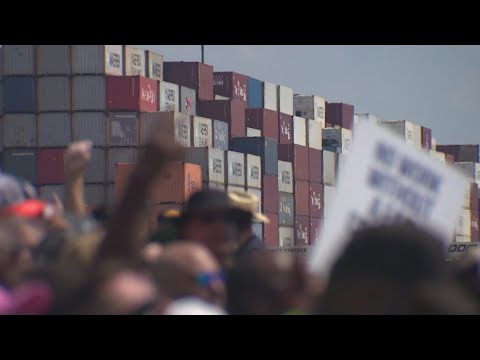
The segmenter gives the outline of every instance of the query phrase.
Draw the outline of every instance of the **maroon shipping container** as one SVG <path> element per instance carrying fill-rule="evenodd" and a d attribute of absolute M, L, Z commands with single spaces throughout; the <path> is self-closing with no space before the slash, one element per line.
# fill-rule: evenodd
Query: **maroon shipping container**
<path fill-rule="evenodd" d="M 213 72 L 213 89 L 215 94 L 227 97 L 231 99 L 236 100 L 243 102 L 247 104 L 248 99 L 247 90 L 247 86 L 248 80 L 247 76 L 243 75 L 233 72 Z"/>
<path fill-rule="evenodd" d="M 213 66 L 196 62 L 164 62 L 164 81 L 169 82 L 197 90 L 197 100 L 214 100 L 213 83 Z"/>
<path fill-rule="evenodd" d="M 39 185 L 60 184 L 64 184 L 64 157 L 63 159 L 65 148 L 58 148 L 56 149 L 38 149 L 37 156 L 37 182 Z"/>
<path fill-rule="evenodd" d="M 308 148 L 304 146 L 291 144 L 292 145 L 282 144 L 278 144 L 278 159 L 283 161 L 292 162 L 293 166 L 294 180 L 309 180 L 309 153 Z"/>
<path fill-rule="evenodd" d="M 265 215 L 269 218 L 270 222 L 268 224 L 264 224 L 263 231 L 263 242 L 266 247 L 279 247 L 279 233 L 278 214 L 266 213 Z"/>
<path fill-rule="evenodd" d="M 431 129 L 421 126 L 421 134 L 422 148 L 425 149 L 431 149 L 432 144 L 431 143 Z"/>
<path fill-rule="evenodd" d="M 309 148 L 308 151 L 309 173 L 309 181 L 314 182 L 323 183 L 323 155 L 322 150 L 320 150 Z"/>
<path fill-rule="evenodd" d="M 278 113 L 274 111 L 266 109 L 246 109 L 246 126 L 249 127 L 262 130 L 262 136 L 267 137 L 273 139 L 278 143 L 279 132 Z"/>
<path fill-rule="evenodd" d="M 458 160 L 459 155 L 460 147 L 459 145 L 437 145 L 436 147 L 436 151 L 445 153 L 446 154 L 451 155 L 454 157 L 454 161 L 456 162 L 460 160 Z"/>
<path fill-rule="evenodd" d="M 310 245 L 314 245 L 320 233 L 321 218 L 312 218 L 311 216 L 310 221 Z"/>
<path fill-rule="evenodd" d="M 354 106 L 348 104 L 342 103 L 326 103 L 326 123 L 333 125 L 337 125 L 343 128 L 353 130 Z"/>
<path fill-rule="evenodd" d="M 472 211 L 471 214 L 471 241 L 474 242 L 478 242 L 479 240 L 479 225 L 480 227 L 479 220 L 479 215 L 478 211 Z"/>
<path fill-rule="evenodd" d="M 294 240 L 295 246 L 302 246 L 309 245 L 310 243 L 310 218 L 307 216 L 296 216 L 295 219 L 294 236 Z"/>
<path fill-rule="evenodd" d="M 295 216 L 299 215 L 302 216 L 309 216 L 310 208 L 309 203 L 310 205 L 309 196 L 309 190 L 310 190 L 308 181 L 302 181 L 296 180 L 294 186 L 294 190 L 295 212 Z"/>
<path fill-rule="evenodd" d="M 278 181 L 278 177 L 265 175 L 264 177 L 263 175 L 262 186 L 263 191 L 262 196 L 263 196 L 262 201 L 263 212 L 273 213 L 274 214 L 278 214 L 279 210 L 279 200 Z"/>
<path fill-rule="evenodd" d="M 470 209 L 472 212 L 476 212 L 478 213 L 480 208 L 479 207 L 479 192 L 478 185 L 475 183 L 470 183 Z"/>
<path fill-rule="evenodd" d="M 446 153 L 445 158 L 446 162 L 451 164 L 455 163 L 455 157 L 453 155 L 447 154 Z"/>
<path fill-rule="evenodd" d="M 151 112 L 156 112 L 158 109 L 158 82 L 152 79 L 139 76 L 107 76 L 106 83 L 106 104 L 107 110 L 114 111 L 128 111 Z"/>
<path fill-rule="evenodd" d="M 437 151 L 440 151 L 453 156 L 456 162 L 479 162 L 479 155 L 480 149 L 479 145 L 437 145 L 436 148 Z"/>
<path fill-rule="evenodd" d="M 309 211 L 309 216 L 318 218 L 323 217 L 323 184 L 319 183 L 310 182 L 309 193 L 309 204 L 310 208 Z"/>
<path fill-rule="evenodd" d="M 290 116 L 282 113 L 278 113 L 278 124 L 279 136 L 278 134 L 280 144 L 293 144 L 293 138 L 294 140 L 293 131 L 293 116 Z"/>
<path fill-rule="evenodd" d="M 234 100 L 215 100 L 211 101 L 199 101 L 197 110 L 199 114 L 199 116 L 213 119 L 223 121 L 229 124 L 229 138 L 238 137 L 245 137 L 246 135 L 245 115 L 246 105 L 242 102 Z"/>

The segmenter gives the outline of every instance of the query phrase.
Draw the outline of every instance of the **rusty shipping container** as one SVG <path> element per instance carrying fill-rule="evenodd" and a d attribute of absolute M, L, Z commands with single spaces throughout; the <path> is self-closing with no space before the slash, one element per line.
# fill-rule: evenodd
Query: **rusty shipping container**
<path fill-rule="evenodd" d="M 279 228 L 278 215 L 276 214 L 270 213 L 264 214 L 269 217 L 270 221 L 270 223 L 264 225 L 263 241 L 265 246 L 279 246 Z"/>
<path fill-rule="evenodd" d="M 204 147 L 206 148 L 186 148 L 184 158 L 185 162 L 199 165 L 202 170 L 202 181 L 210 184 L 215 183 L 224 185 L 226 182 L 226 173 L 225 171 L 226 167 L 225 152 L 220 149 L 210 148 Z"/>
<path fill-rule="evenodd" d="M 277 143 L 272 139 L 261 137 L 256 137 L 252 138 L 232 138 L 231 145 L 232 150 L 253 155 L 260 156 L 262 160 L 262 173 L 268 175 L 278 175 L 278 160 Z"/>
<path fill-rule="evenodd" d="M 263 196 L 262 198 L 263 212 L 273 213 L 274 214 L 278 214 L 279 208 L 279 200 L 278 181 L 278 177 L 269 175 L 264 175 L 262 183 Z"/>
<path fill-rule="evenodd" d="M 146 61 L 146 71 L 147 69 L 146 77 L 159 81 L 163 81 L 163 64 L 164 60 L 162 55 L 156 53 L 149 50 L 145 51 Z"/>
<path fill-rule="evenodd" d="M 246 126 L 249 127 L 260 130 L 264 137 L 273 139 L 278 143 L 279 135 L 279 131 L 278 114 L 277 112 L 265 109 L 246 109 Z"/>
<path fill-rule="evenodd" d="M 213 66 L 196 62 L 164 62 L 164 80 L 173 83 L 197 90 L 197 96 L 198 100 L 214 100 L 213 83 Z"/>
<path fill-rule="evenodd" d="M 293 138 L 294 140 L 293 131 L 293 117 L 285 114 L 279 113 L 278 116 L 279 139 L 279 143 L 282 144 L 293 144 Z"/>
<path fill-rule="evenodd" d="M 295 246 L 301 246 L 310 245 L 310 220 L 308 216 L 295 216 L 294 239 L 295 237 Z"/>
<path fill-rule="evenodd" d="M 153 113 L 140 113 L 140 144 L 144 145 L 148 142 L 149 138 L 153 133 L 158 125 L 162 124 L 162 130 L 166 132 L 170 136 L 175 139 L 177 143 L 185 147 L 190 147 L 192 139 L 191 132 L 191 120 L 189 115 L 184 114 L 177 112 L 157 112 Z"/>
<path fill-rule="evenodd" d="M 87 140 L 91 140 L 94 146 L 101 147 L 105 147 L 107 143 L 106 134 L 107 116 L 102 112 L 81 112 L 72 114 L 72 141 Z M 118 124 L 114 126 L 118 128 Z"/>
<path fill-rule="evenodd" d="M 323 183 L 323 152 L 324 151 L 310 148 L 308 150 L 309 172 L 309 181 L 314 182 Z"/>
<path fill-rule="evenodd" d="M 72 45 L 72 71 L 74 75 L 107 75 L 120 76 L 124 75 L 123 56 L 122 45 Z"/>
<path fill-rule="evenodd" d="M 294 181 L 293 172 L 293 167 L 291 162 L 287 162 L 279 160 L 278 163 L 278 187 L 280 192 L 291 193 L 295 192 L 294 191 L 293 185 Z"/>
<path fill-rule="evenodd" d="M 233 72 L 213 72 L 213 88 L 214 94 L 216 94 L 227 97 L 230 99 L 237 100 L 243 102 L 247 105 L 248 96 L 248 92 L 247 85 L 248 81 L 247 76 L 243 75 Z"/>
<path fill-rule="evenodd" d="M 324 192 L 323 185 L 319 183 L 310 182 L 309 185 L 309 207 L 310 205 L 309 214 L 310 217 L 319 218 L 323 217 L 323 194 Z"/>
<path fill-rule="evenodd" d="M 3 146 L 6 148 L 18 147 L 16 148 L 37 147 L 37 131 L 36 116 L 33 114 L 5 114 L 2 120 L 3 122 L 3 129 L 2 133 L 3 139 Z"/>
<path fill-rule="evenodd" d="M 309 190 L 310 190 L 308 181 L 296 180 L 294 184 L 294 189 L 295 211 L 295 215 L 305 216 L 309 216 L 310 211 L 310 207 Z"/>
<path fill-rule="evenodd" d="M 279 221 L 279 225 L 285 226 L 289 226 L 294 227 L 294 199 L 293 194 L 289 193 L 279 192 L 279 209 L 278 213 Z"/>
<path fill-rule="evenodd" d="M 158 88 L 158 82 L 154 80 L 139 76 L 106 76 L 106 108 L 110 111 L 130 111 L 151 112 L 155 112 L 159 109 Z"/>
<path fill-rule="evenodd" d="M 293 174 L 295 180 L 309 180 L 309 171 L 308 152 L 308 148 L 304 146 L 296 145 L 278 144 L 278 159 L 284 161 L 291 162 L 293 165 Z"/>
<path fill-rule="evenodd" d="M 64 184 L 64 156 L 65 148 L 58 148 L 56 149 L 39 149 L 37 152 L 37 183 L 41 185 L 58 184 Z"/>
<path fill-rule="evenodd" d="M 134 112 L 110 112 L 107 121 L 107 145 L 112 146 L 139 146 L 139 122 L 138 113 Z"/>
<path fill-rule="evenodd" d="M 71 122 L 71 113 L 41 113 L 38 117 L 38 147 L 66 147 L 70 144 L 72 139 Z"/>
<path fill-rule="evenodd" d="M 198 106 L 198 112 L 200 116 L 223 121 L 229 123 L 229 139 L 236 137 L 245 137 L 246 133 L 245 114 L 245 103 L 234 100 L 215 100 L 211 101 L 199 101 Z"/>

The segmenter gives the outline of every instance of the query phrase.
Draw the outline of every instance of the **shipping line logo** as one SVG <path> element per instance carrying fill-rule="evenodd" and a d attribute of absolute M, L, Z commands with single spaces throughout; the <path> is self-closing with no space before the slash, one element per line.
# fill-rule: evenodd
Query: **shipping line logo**
<path fill-rule="evenodd" d="M 156 102 L 156 95 L 154 91 L 151 88 L 150 84 L 148 84 L 147 87 L 147 89 L 143 88 L 141 89 L 142 93 L 141 95 L 142 101 L 145 101 L 150 103 L 153 104 Z"/>
<path fill-rule="evenodd" d="M 281 176 L 281 180 L 282 184 L 289 185 L 291 184 L 291 175 L 289 171 L 283 170 L 282 169 Z"/>
<path fill-rule="evenodd" d="M 217 159 L 213 159 L 213 173 L 218 174 L 222 174 L 223 172 L 223 163 L 222 159 L 215 158 Z"/>
<path fill-rule="evenodd" d="M 317 194 L 314 190 L 310 197 L 311 201 L 311 205 L 318 209 L 319 211 L 322 207 L 321 194 L 319 193 Z"/>
<path fill-rule="evenodd" d="M 280 199 L 280 213 L 285 214 L 291 216 L 293 213 L 292 209 L 289 202 L 288 202 L 287 198 L 286 198 L 282 196 Z"/>
<path fill-rule="evenodd" d="M 289 123 L 285 122 L 282 122 L 281 127 L 281 133 L 282 135 L 286 135 L 289 140 L 291 139 L 291 131 Z"/>
<path fill-rule="evenodd" d="M 217 128 L 215 130 L 215 139 L 221 142 L 226 142 L 226 132 Z"/>
<path fill-rule="evenodd" d="M 121 59 L 119 54 L 117 53 L 108 52 L 107 57 L 108 57 L 107 62 L 109 66 L 109 67 L 113 68 L 120 69 L 121 65 Z"/>
<path fill-rule="evenodd" d="M 296 232 L 297 238 L 301 240 L 305 243 L 308 243 L 308 230 L 305 228 L 301 227 L 301 225 L 300 224 L 298 228 L 297 226 Z"/>

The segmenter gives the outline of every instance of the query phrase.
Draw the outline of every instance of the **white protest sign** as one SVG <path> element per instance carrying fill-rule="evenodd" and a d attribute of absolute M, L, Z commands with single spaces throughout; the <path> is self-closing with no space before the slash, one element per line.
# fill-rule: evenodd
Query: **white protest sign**
<path fill-rule="evenodd" d="M 433 160 L 427 155 L 413 148 L 376 125 L 365 123 L 355 128 L 355 137 L 351 151 L 340 173 L 335 201 L 321 231 L 310 256 L 310 269 L 317 274 L 327 275 L 336 260 L 343 250 L 353 231 L 367 225 L 391 224 L 408 220 L 430 231 L 447 243 L 451 240 L 457 218 L 461 208 L 467 179 L 454 168 Z"/>

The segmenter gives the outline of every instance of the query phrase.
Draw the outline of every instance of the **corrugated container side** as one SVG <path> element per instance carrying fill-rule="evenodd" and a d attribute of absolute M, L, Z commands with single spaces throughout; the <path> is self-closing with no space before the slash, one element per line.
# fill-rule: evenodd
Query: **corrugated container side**
<path fill-rule="evenodd" d="M 293 143 L 298 145 L 307 146 L 307 127 L 306 125 L 307 123 L 305 118 L 294 116 L 293 119 Z"/>
<path fill-rule="evenodd" d="M 263 89 L 263 83 L 260 81 L 256 79 L 248 77 L 247 91 L 248 101 L 248 108 L 252 109 L 255 108 L 263 108 L 263 102 L 264 98 Z"/>
<path fill-rule="evenodd" d="M 294 239 L 295 237 L 295 246 L 301 246 L 310 245 L 310 221 L 309 217 L 305 216 L 295 216 Z"/>
<path fill-rule="evenodd" d="M 295 96 L 293 100 L 294 105 L 294 115 L 302 117 L 313 120 L 319 121 L 322 125 L 322 127 L 325 127 L 325 99 L 318 96 Z"/>
<path fill-rule="evenodd" d="M 321 220 L 317 218 L 312 218 L 311 216 L 310 221 L 310 245 L 314 245 L 316 242 L 319 236 L 321 228 L 320 229 L 321 221 Z"/>
<path fill-rule="evenodd" d="M 180 100 L 180 111 L 183 113 L 190 115 L 197 115 L 197 111 L 196 106 L 197 101 L 196 90 L 181 86 L 180 88 L 180 92 L 179 96 Z"/>
<path fill-rule="evenodd" d="M 337 155 L 335 153 L 327 151 L 323 151 L 323 183 L 326 185 L 335 186 L 336 184 L 337 165 L 337 161 L 336 159 Z"/>
<path fill-rule="evenodd" d="M 71 58 L 71 45 L 37 45 L 37 75 L 72 75 Z"/>
<path fill-rule="evenodd" d="M 163 56 L 154 52 L 148 50 L 145 52 L 146 56 L 146 68 L 147 72 L 146 76 L 152 79 L 160 81 L 163 81 Z"/>
<path fill-rule="evenodd" d="M 184 114 L 177 112 L 158 112 L 154 113 L 140 113 L 140 142 L 143 146 L 148 142 L 149 138 L 155 130 L 159 123 L 163 125 L 162 130 L 166 132 L 170 136 L 175 139 L 177 143 L 185 147 L 190 147 L 192 143 L 191 126 L 191 120 L 189 115 Z"/>
<path fill-rule="evenodd" d="M 293 144 L 294 135 L 293 134 L 293 117 L 285 114 L 280 113 L 278 114 L 279 130 L 279 143 L 282 144 Z"/>
<path fill-rule="evenodd" d="M 279 201 L 278 180 L 277 176 L 264 175 L 262 181 L 263 196 L 262 198 L 263 212 L 266 212 L 274 214 L 278 214 Z"/>
<path fill-rule="evenodd" d="M 3 104 L 5 113 L 32 113 L 36 112 L 36 93 L 35 78 L 31 77 L 23 77 L 13 76 L 3 78 Z"/>
<path fill-rule="evenodd" d="M 138 155 L 138 150 L 134 148 L 109 148 L 107 151 L 107 182 L 115 182 L 115 164 L 122 163 L 136 163 Z"/>
<path fill-rule="evenodd" d="M 71 124 L 71 113 L 41 113 L 38 117 L 38 147 L 67 147 L 71 142 L 72 137 Z"/>
<path fill-rule="evenodd" d="M 319 218 L 323 217 L 323 195 L 324 193 L 323 184 L 310 182 L 309 195 L 309 207 L 310 205 L 309 214 L 310 217 Z"/>
<path fill-rule="evenodd" d="M 17 75 L 32 76 L 36 74 L 36 49 L 35 45 L 2 45 L 3 53 L 3 75 L 6 76 Z"/>
<path fill-rule="evenodd" d="M 255 196 L 258 200 L 258 207 L 257 205 L 256 211 L 261 213 L 263 208 L 262 201 L 262 193 L 261 189 L 247 187 L 246 192 L 250 194 Z"/>
<path fill-rule="evenodd" d="M 93 148 L 91 151 L 91 158 L 87 166 L 85 173 L 85 183 L 105 183 L 106 179 L 106 151 L 103 149 Z"/>
<path fill-rule="evenodd" d="M 161 80 L 159 90 L 159 111 L 164 112 L 175 111 L 179 111 L 180 102 L 179 85 L 162 81 Z"/>
<path fill-rule="evenodd" d="M 293 194 L 289 193 L 279 192 L 279 210 L 278 214 L 279 218 L 279 225 L 288 226 L 294 227 L 294 199 Z"/>
<path fill-rule="evenodd" d="M 246 109 L 246 126 L 249 127 L 261 130 L 264 136 L 278 141 L 279 134 L 279 130 L 278 113 L 270 110 L 262 109 Z"/>
<path fill-rule="evenodd" d="M 278 232 L 279 230 L 279 242 L 277 246 L 283 247 L 287 247 L 295 245 L 294 244 L 294 240 L 295 236 L 293 227 L 280 226 Z"/>
<path fill-rule="evenodd" d="M 295 215 L 305 216 L 309 216 L 309 203 L 310 205 L 309 196 L 309 185 L 308 181 L 304 181 L 296 180 L 294 184 L 295 209 Z"/>
<path fill-rule="evenodd" d="M 225 184 L 225 170 L 226 166 L 225 161 L 225 153 L 222 149 L 206 148 L 186 148 L 185 153 L 184 160 L 189 163 L 200 165 L 202 172 L 202 181 L 210 184 L 214 183 Z"/>
<path fill-rule="evenodd" d="M 228 150 L 229 146 L 229 141 L 228 137 L 229 131 L 229 127 L 228 123 L 221 121 L 217 120 L 213 120 L 213 144 L 214 148 L 217 148 L 223 150 Z"/>
<path fill-rule="evenodd" d="M 265 215 L 269 217 L 270 223 L 264 225 L 264 234 L 263 238 L 265 247 L 266 246 L 275 246 L 275 247 L 279 246 L 279 232 L 278 215 L 276 214 L 272 214 L 270 213 Z"/>
<path fill-rule="evenodd" d="M 72 105 L 73 111 L 103 111 L 106 109 L 105 76 L 73 76 Z"/>
<path fill-rule="evenodd" d="M 37 167 L 37 162 L 36 149 L 31 149 L 26 148 L 22 149 L 8 149 L 4 150 L 3 155 L 3 163 L 2 172 L 8 173 L 22 178 L 32 183 L 36 183 Z"/>
<path fill-rule="evenodd" d="M 154 80 L 138 76 L 106 76 L 106 108 L 111 111 L 130 111 L 153 112 L 157 112 L 159 107 L 158 90 L 158 82 Z"/>
<path fill-rule="evenodd" d="M 247 76 L 243 75 L 233 72 L 214 72 L 213 77 L 213 87 L 214 93 L 236 100 L 243 102 L 247 105 L 248 97 L 248 92 L 247 85 L 248 81 Z"/>
<path fill-rule="evenodd" d="M 72 118 L 72 141 L 89 140 L 93 142 L 93 146 L 97 146 L 102 147 L 106 146 L 106 126 L 107 122 L 105 113 L 101 112 L 86 112 L 82 113 L 73 113 Z"/>
<path fill-rule="evenodd" d="M 245 154 L 245 163 L 246 167 L 245 171 L 246 177 L 246 186 L 248 187 L 261 189 L 261 181 L 262 177 L 261 164 L 261 158 L 258 156 L 250 154 Z"/>
<path fill-rule="evenodd" d="M 123 53 L 121 45 L 72 45 L 72 73 L 78 75 L 106 75 L 123 76 Z"/>
<path fill-rule="evenodd" d="M 245 158 L 243 153 L 232 151 L 228 151 L 225 153 L 226 159 L 226 174 L 227 184 L 230 185 L 245 186 L 245 181 L 246 177 L 244 171 L 245 173 Z"/>
<path fill-rule="evenodd" d="M 219 120 L 227 122 L 229 125 L 229 138 L 238 137 L 244 137 L 246 132 L 245 115 L 245 103 L 234 100 L 216 100 L 212 101 L 199 101 L 198 112 L 200 116 Z"/>
<path fill-rule="evenodd" d="M 37 129 L 36 118 L 34 114 L 6 114 L 3 119 L 3 143 L 4 147 L 37 147 Z"/>
<path fill-rule="evenodd" d="M 256 138 L 238 138 L 232 139 L 231 144 L 231 148 L 235 151 L 260 156 L 262 160 L 262 173 L 269 175 L 278 175 L 278 157 L 277 144 L 274 140 L 267 138 L 262 137 L 260 138 L 254 137 Z"/>
<path fill-rule="evenodd" d="M 146 77 L 146 72 L 145 51 L 143 50 L 128 46 L 123 46 L 124 60 L 124 65 L 125 67 L 124 72 L 126 76 L 139 76 Z"/>
<path fill-rule="evenodd" d="M 309 167 L 309 181 L 314 182 L 323 183 L 323 152 L 324 151 L 310 148 L 308 149 Z"/>
<path fill-rule="evenodd" d="M 247 127 L 246 130 L 246 136 L 249 137 L 262 137 L 262 133 L 261 130 L 253 128 Z"/>
<path fill-rule="evenodd" d="M 296 145 L 278 144 L 278 156 L 279 160 L 285 161 L 292 162 L 293 166 L 293 171 L 294 179 L 303 180 L 309 180 L 309 171 L 308 152 L 308 148 L 304 146 Z"/>
<path fill-rule="evenodd" d="M 290 193 L 294 193 L 293 182 L 294 184 L 293 170 L 293 166 L 291 162 L 287 162 L 279 160 L 278 163 L 278 187 L 280 192 Z"/>
<path fill-rule="evenodd" d="M 139 143 L 139 123 L 138 114 L 133 112 L 120 112 L 116 113 L 110 112 L 107 121 L 107 144 L 110 146 L 137 146 Z"/>
<path fill-rule="evenodd" d="M 277 105 L 278 112 L 283 113 L 287 115 L 293 116 L 294 115 L 293 108 L 293 89 L 289 88 L 285 86 L 279 85 L 277 88 L 277 101 L 278 107 Z"/>
<path fill-rule="evenodd" d="M 85 185 L 84 192 L 84 201 L 85 205 L 94 206 L 103 205 L 106 201 L 106 189 L 104 185 Z"/>
<path fill-rule="evenodd" d="M 64 156 L 65 148 L 58 148 L 56 149 L 39 149 L 37 153 L 37 183 L 41 185 L 58 184 L 63 184 L 65 179 L 64 178 Z"/>
<path fill-rule="evenodd" d="M 337 125 L 343 128 L 347 129 L 352 130 L 353 126 L 354 107 L 351 105 L 343 103 L 326 103 L 326 123 L 328 124 Z"/>
<path fill-rule="evenodd" d="M 63 76 L 50 76 L 48 77 L 39 77 L 37 83 L 37 94 L 38 112 L 68 112 L 72 110 L 71 101 L 71 78 Z"/>
<path fill-rule="evenodd" d="M 212 119 L 204 118 L 203 117 L 191 116 L 193 132 L 192 130 L 192 139 L 191 143 L 192 143 L 194 147 L 212 147 L 213 143 L 213 124 Z"/>
<path fill-rule="evenodd" d="M 196 62 L 164 62 L 164 80 L 170 82 L 197 90 L 197 98 L 200 100 L 214 100 L 213 83 L 213 66 Z"/>
<path fill-rule="evenodd" d="M 264 98 L 263 102 L 264 104 L 264 108 L 267 109 L 274 111 L 277 111 L 277 86 L 271 83 L 265 82 L 263 84 L 263 90 Z"/>

